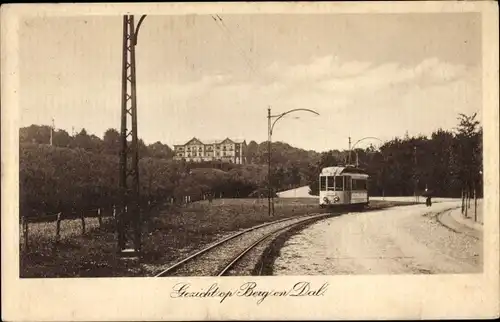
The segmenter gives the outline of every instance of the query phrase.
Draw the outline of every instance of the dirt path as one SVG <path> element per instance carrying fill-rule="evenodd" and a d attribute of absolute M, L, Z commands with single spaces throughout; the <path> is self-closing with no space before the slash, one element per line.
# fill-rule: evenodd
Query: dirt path
<path fill-rule="evenodd" d="M 361 213 L 354 213 L 318 222 L 287 241 L 274 264 L 273 275 L 350 274 L 421 274 L 444 273 L 473 273 L 482 271 L 482 239 L 451 229 L 438 220 L 437 214 L 458 205 L 454 203 L 441 203 L 429 208 L 421 205 L 397 207 L 375 212 Z"/>

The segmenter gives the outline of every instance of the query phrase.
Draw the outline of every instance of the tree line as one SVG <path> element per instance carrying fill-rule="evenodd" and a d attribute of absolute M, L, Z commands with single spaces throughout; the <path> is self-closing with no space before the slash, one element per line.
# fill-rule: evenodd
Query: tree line
<path fill-rule="evenodd" d="M 270 178 L 273 192 L 308 185 L 313 194 L 318 194 L 318 175 L 323 167 L 347 164 L 349 158 L 349 151 L 332 150 L 324 153 L 299 149 L 282 142 L 274 142 L 271 146 L 271 174 L 268 178 L 268 151 L 267 142 L 250 141 L 245 152 L 248 161 L 244 165 L 215 162 L 196 163 L 173 160 L 173 150 L 167 145 L 160 142 L 147 145 L 140 139 L 140 157 L 139 168 L 141 201 L 181 201 L 187 195 L 192 200 L 198 200 L 208 195 L 230 198 L 234 197 L 267 196 L 267 185 Z M 31 215 L 110 206 L 119 202 L 119 132 L 113 129 L 106 130 L 102 139 L 83 130 L 71 136 L 63 130 L 54 130 L 50 146 L 51 127 L 33 125 L 20 130 L 20 209 L 23 214 Z M 458 197 L 467 192 L 471 194 L 475 191 L 482 197 L 482 130 L 475 115 L 469 116 L 460 114 L 458 126 L 454 131 L 437 130 L 429 137 L 424 136 L 396 138 L 385 143 L 377 149 L 371 147 L 350 152 L 352 161 L 357 154 L 360 167 L 364 168 L 371 176 L 369 188 L 370 195 L 411 195 L 422 192 L 427 186 L 436 196 Z"/>
<path fill-rule="evenodd" d="M 108 208 L 119 204 L 120 197 L 119 184 L 119 159 L 118 155 L 91 152 L 81 148 L 70 148 L 30 143 L 21 143 L 20 150 L 20 211 L 25 216 L 35 216 L 63 211 L 68 212 L 84 209 Z M 218 169 L 214 163 L 212 167 L 198 168 L 198 164 L 153 157 L 142 157 L 139 162 L 140 193 L 141 205 L 150 202 L 182 202 L 188 195 L 191 201 L 199 200 L 208 195 L 227 198 L 238 197 L 246 197 L 260 187 L 268 174 L 263 167 L 256 165 L 234 165 L 229 169 Z"/>
<path fill-rule="evenodd" d="M 483 193 L 482 168 L 483 151 L 482 146 L 482 128 L 476 118 L 476 114 L 469 115 L 459 114 L 457 127 L 452 131 L 440 129 L 434 132 L 428 137 L 423 135 L 411 137 L 407 135 L 403 138 L 395 138 L 382 144 L 377 150 L 372 147 L 364 149 L 357 149 L 351 152 L 351 156 L 358 154 L 359 166 L 364 169 L 370 174 L 369 191 L 370 195 L 410 196 L 415 194 L 420 195 L 427 189 L 435 196 L 444 197 L 460 197 L 464 194 L 471 196 L 475 193 L 481 197 Z M 322 167 L 340 165 L 345 164 L 348 152 L 330 151 L 322 154 L 320 160 L 311 167 L 309 180 L 311 193 L 317 195 L 319 188 L 318 177 Z"/>
<path fill-rule="evenodd" d="M 120 150 L 120 133 L 115 129 L 109 129 L 104 132 L 103 139 L 93 134 L 88 134 L 84 128 L 77 133 L 71 135 L 66 131 L 62 129 L 54 129 L 52 133 L 52 142 L 51 141 L 51 127 L 46 125 L 33 125 L 20 129 L 20 144 L 27 143 L 45 145 L 52 143 L 54 147 L 77 149 L 78 148 L 90 152 L 101 154 L 105 154 L 118 155 Z M 147 146 L 142 139 L 138 140 L 139 153 L 141 157 L 148 157 L 168 159 L 172 158 L 174 154 L 173 150 L 169 146 L 158 141 Z"/>

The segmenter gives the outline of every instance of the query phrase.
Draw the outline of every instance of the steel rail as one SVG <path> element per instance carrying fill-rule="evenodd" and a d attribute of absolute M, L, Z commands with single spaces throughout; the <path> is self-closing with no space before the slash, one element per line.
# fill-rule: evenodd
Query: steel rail
<path fill-rule="evenodd" d="M 241 252 L 227 265 L 219 272 L 218 276 L 222 276 L 235 266 L 235 264 L 239 262 L 244 256 L 258 245 L 275 234 L 280 232 L 294 227 L 295 226 L 306 223 L 306 222 L 324 218 L 328 218 L 334 214 L 323 214 L 321 215 L 315 216 L 308 218 L 306 218 L 300 221 L 292 223 L 286 226 L 273 231 L 265 235 L 259 239 L 251 245 L 246 248 Z"/>
<path fill-rule="evenodd" d="M 229 236 L 213 244 L 206 247 L 163 270 L 159 273 L 153 277 L 159 277 L 166 276 L 166 274 L 172 271 L 182 265 L 198 257 L 203 254 L 207 253 L 208 251 L 212 250 L 221 245 L 242 235 L 255 230 L 261 228 L 287 221 L 295 220 L 302 217 L 294 217 L 290 218 L 286 218 L 254 226 Z M 325 215 L 323 214 L 314 216 L 308 215 L 301 216 L 304 217 L 314 218 Z"/>

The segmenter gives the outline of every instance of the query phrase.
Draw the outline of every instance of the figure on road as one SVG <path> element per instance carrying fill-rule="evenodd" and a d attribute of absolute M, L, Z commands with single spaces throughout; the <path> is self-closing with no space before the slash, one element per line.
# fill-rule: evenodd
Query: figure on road
<path fill-rule="evenodd" d="M 431 197 L 432 199 L 431 193 L 426 187 L 424 194 L 424 195 L 426 198 L 426 206 L 428 207 L 432 206 L 432 202 Z"/>

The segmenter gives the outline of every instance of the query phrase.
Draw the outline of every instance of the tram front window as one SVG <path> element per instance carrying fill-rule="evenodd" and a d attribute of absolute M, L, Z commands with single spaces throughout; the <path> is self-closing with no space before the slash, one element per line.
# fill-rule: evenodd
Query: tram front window
<path fill-rule="evenodd" d="M 335 177 L 333 176 L 328 176 L 327 179 L 327 191 L 334 191 L 335 189 L 334 183 L 335 181 Z"/>
<path fill-rule="evenodd" d="M 335 182 L 335 191 L 343 191 L 343 178 L 345 177 L 339 176 L 334 179 L 336 179 Z"/>
<path fill-rule="evenodd" d="M 320 178 L 320 191 L 325 191 L 326 189 L 326 177 L 322 176 Z"/>

